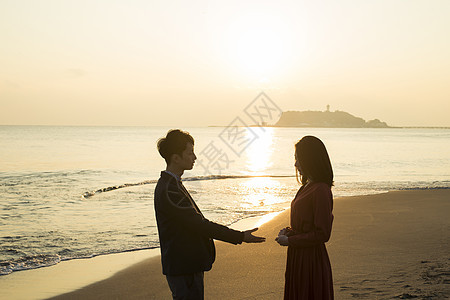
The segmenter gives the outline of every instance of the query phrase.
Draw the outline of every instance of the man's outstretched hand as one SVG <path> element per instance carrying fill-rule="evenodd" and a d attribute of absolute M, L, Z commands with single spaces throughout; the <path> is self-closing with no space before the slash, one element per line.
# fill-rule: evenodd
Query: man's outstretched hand
<path fill-rule="evenodd" d="M 255 228 L 250 230 L 244 231 L 244 238 L 243 242 L 250 243 L 256 243 L 265 242 L 266 239 L 264 237 L 260 237 L 252 235 L 252 233 L 258 230 L 258 228 Z"/>

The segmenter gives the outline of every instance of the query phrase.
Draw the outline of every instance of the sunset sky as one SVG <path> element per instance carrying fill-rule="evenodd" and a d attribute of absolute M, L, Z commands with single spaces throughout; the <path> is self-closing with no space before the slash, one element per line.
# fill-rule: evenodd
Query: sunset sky
<path fill-rule="evenodd" d="M 346 0 L 303 1 L 127 1 L 1 0 L 0 8 L 0 125 L 126 125 L 183 126 L 228 125 L 262 90 L 283 110 L 325 110 L 328 103 L 333 110 L 343 110 L 367 120 L 377 118 L 393 126 L 450 126 L 450 1 L 385 0 L 375 1 Z"/>

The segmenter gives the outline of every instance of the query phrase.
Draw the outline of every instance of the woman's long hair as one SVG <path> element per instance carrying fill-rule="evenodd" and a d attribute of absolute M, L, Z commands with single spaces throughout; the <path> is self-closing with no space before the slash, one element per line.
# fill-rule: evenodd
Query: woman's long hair
<path fill-rule="evenodd" d="M 305 136 L 295 144 L 295 153 L 301 169 L 301 181 L 302 185 L 306 184 L 308 180 L 316 182 L 322 182 L 328 184 L 330 187 L 333 186 L 333 172 L 328 153 L 322 141 L 316 137 L 312 136 Z"/>

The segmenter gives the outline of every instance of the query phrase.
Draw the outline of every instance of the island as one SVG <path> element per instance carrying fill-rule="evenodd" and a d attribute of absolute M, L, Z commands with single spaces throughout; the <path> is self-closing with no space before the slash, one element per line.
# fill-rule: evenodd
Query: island
<path fill-rule="evenodd" d="M 391 128 L 386 123 L 377 119 L 366 121 L 363 119 L 346 112 L 337 110 L 332 113 L 329 109 L 328 105 L 326 111 L 287 111 L 282 113 L 279 120 L 273 127 L 313 127 L 336 128 Z"/>

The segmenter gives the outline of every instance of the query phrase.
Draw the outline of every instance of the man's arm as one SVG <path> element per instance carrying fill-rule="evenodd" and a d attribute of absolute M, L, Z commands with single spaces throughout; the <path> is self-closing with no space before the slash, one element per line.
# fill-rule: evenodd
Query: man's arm
<path fill-rule="evenodd" d="M 167 199 L 171 207 L 171 213 L 174 221 L 189 229 L 202 235 L 211 238 L 235 244 L 239 244 L 243 242 L 252 243 L 265 241 L 265 238 L 253 236 L 252 233 L 257 230 L 257 228 L 243 232 L 231 229 L 225 226 L 210 221 L 203 216 L 200 211 L 197 211 L 190 199 L 172 182 L 172 184 L 168 186 Z"/>

